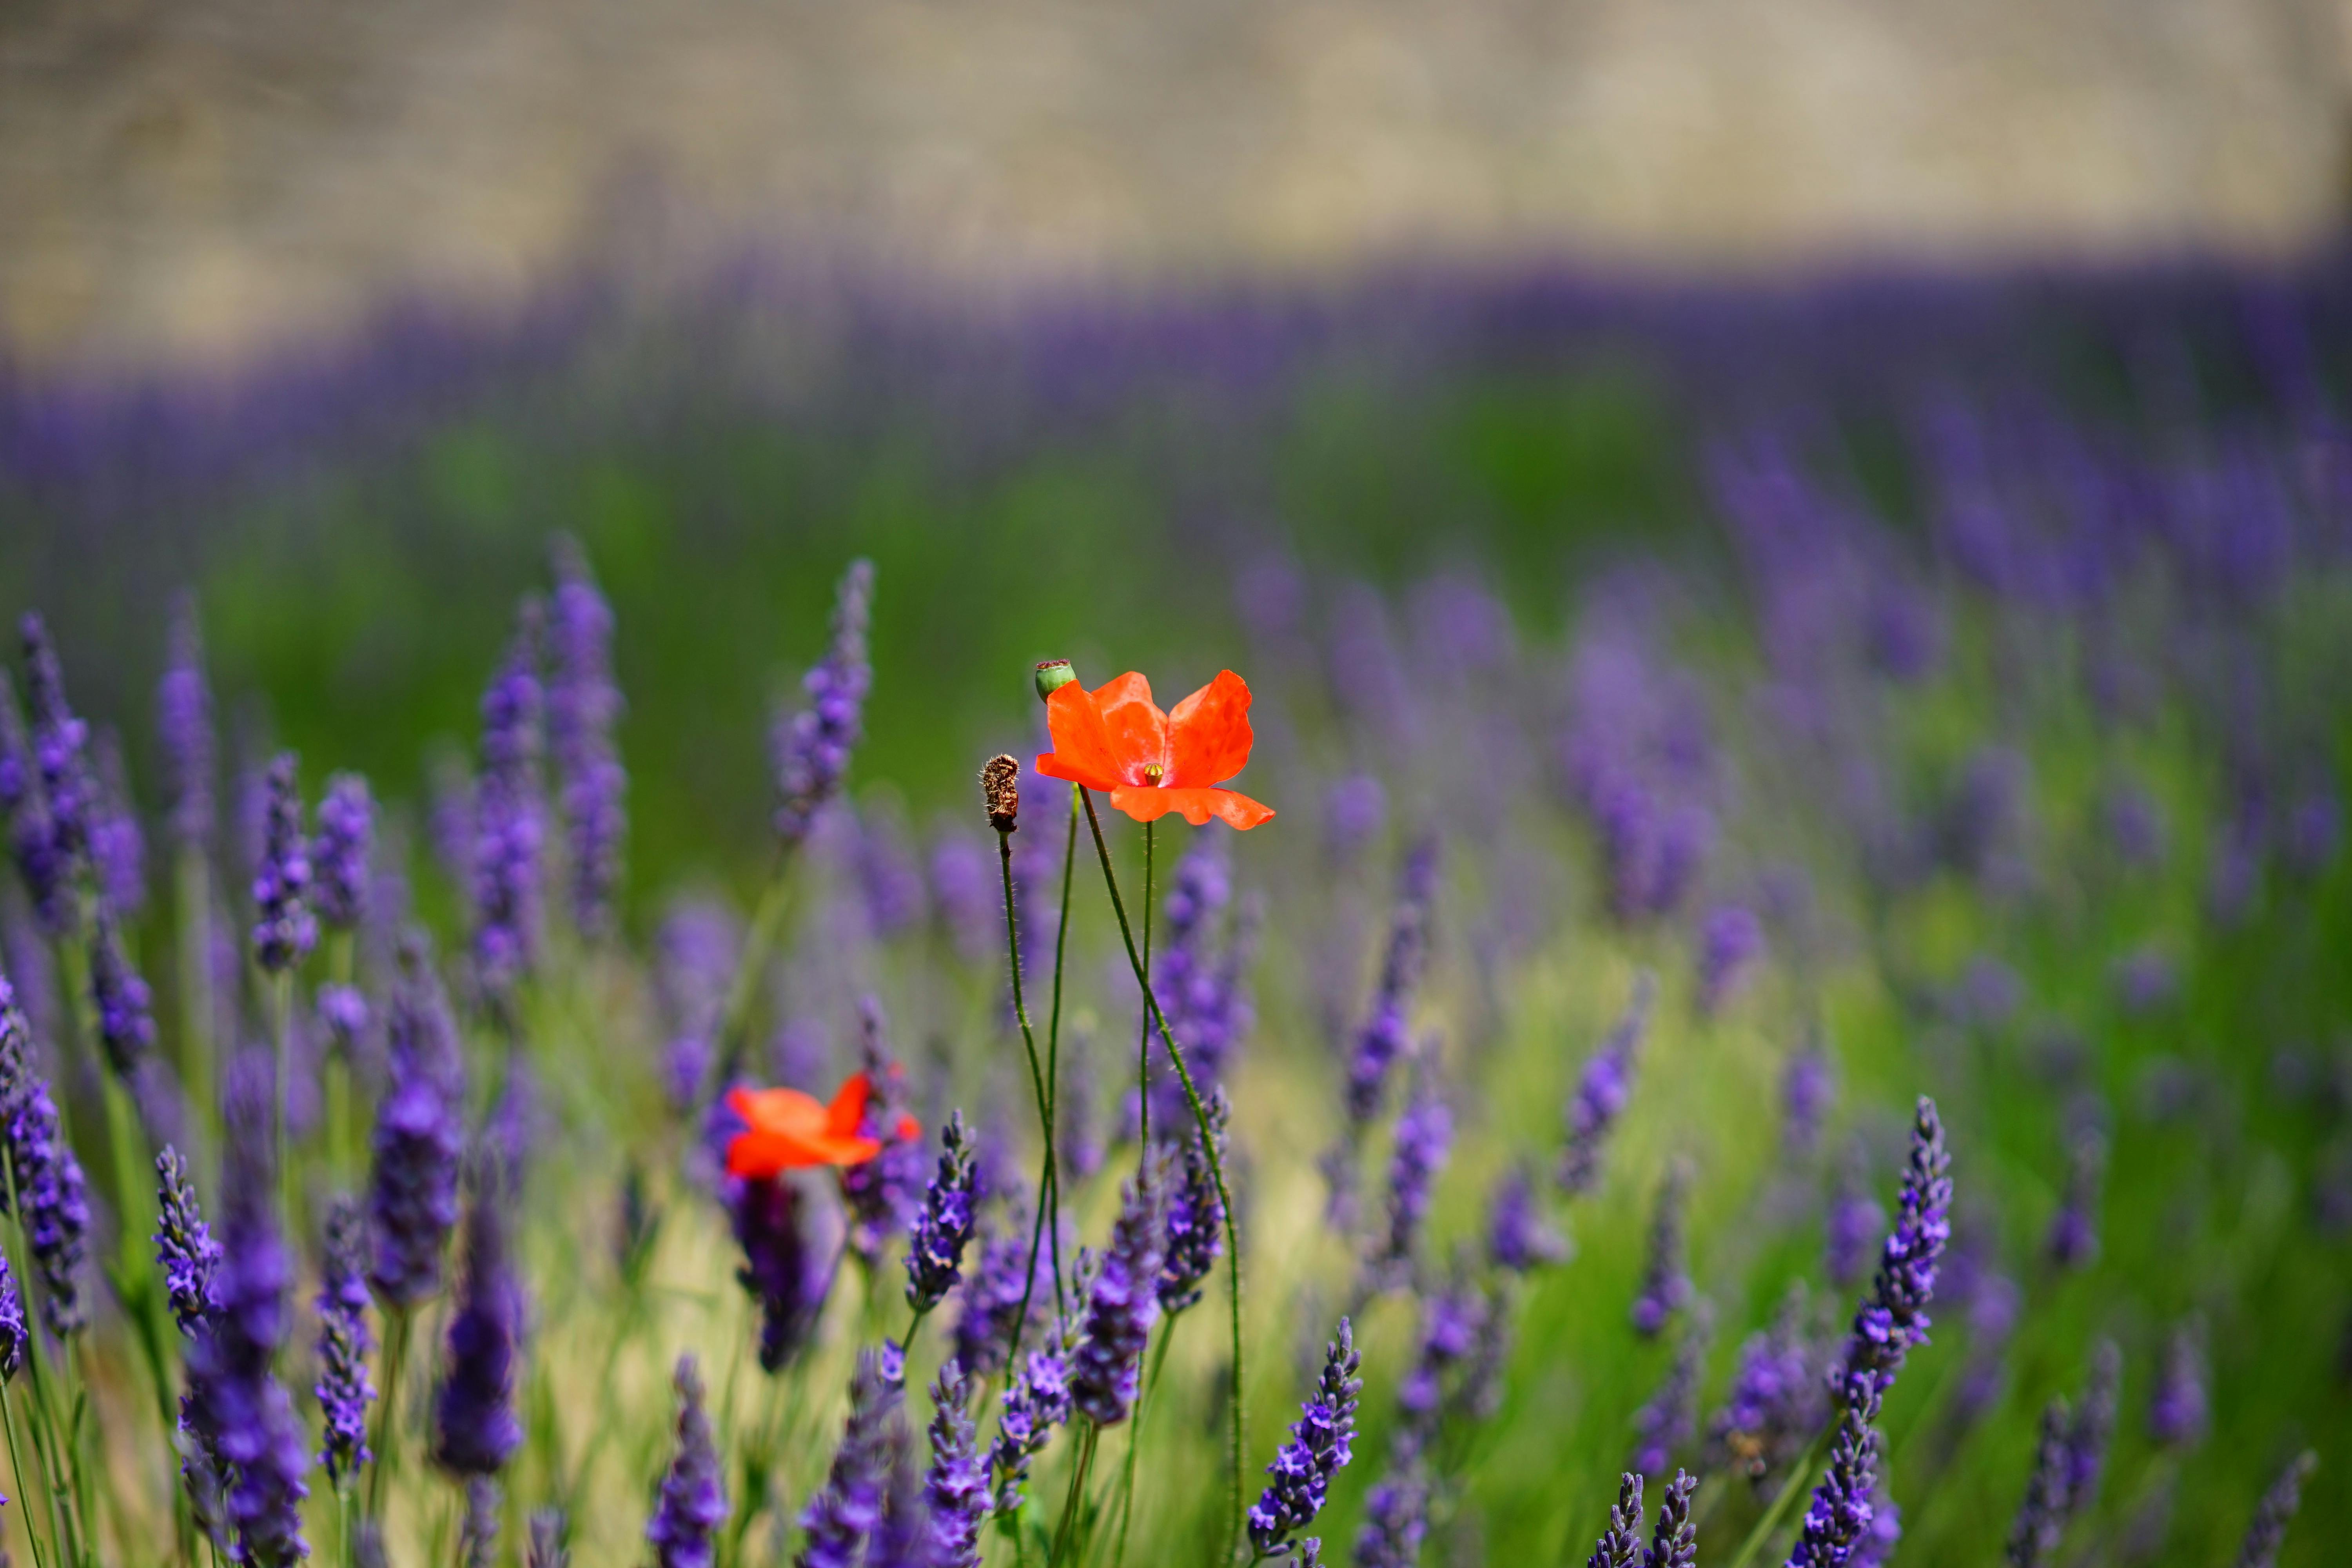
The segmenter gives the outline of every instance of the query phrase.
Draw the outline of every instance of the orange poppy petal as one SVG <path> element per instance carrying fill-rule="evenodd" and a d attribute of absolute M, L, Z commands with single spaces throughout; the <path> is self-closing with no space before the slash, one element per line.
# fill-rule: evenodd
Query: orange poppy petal
<path fill-rule="evenodd" d="M 866 1074 L 861 1071 L 853 1074 L 845 1081 L 830 1104 L 824 1110 L 819 1125 L 823 1134 L 837 1138 L 856 1137 L 871 1091 L 871 1083 Z"/>
<path fill-rule="evenodd" d="M 1119 783 L 1138 785 L 1149 782 L 1148 769 L 1156 766 L 1165 771 L 1168 764 L 1169 717 L 1152 700 L 1149 680 L 1139 673 L 1129 671 L 1097 689 L 1090 696 L 1105 727 L 1117 764 L 1114 771 Z"/>
<path fill-rule="evenodd" d="M 1113 787 L 1120 779 L 1119 756 L 1093 695 L 1075 680 L 1053 691 L 1046 700 L 1048 728 L 1055 750 L 1038 758 L 1039 772 L 1097 788 Z"/>
<path fill-rule="evenodd" d="M 1203 826 L 1213 815 L 1239 830 L 1247 830 L 1275 816 L 1273 809 L 1234 791 L 1218 788 L 1174 788 L 1123 787 L 1111 793 L 1111 805 L 1139 822 L 1152 822 L 1171 812 L 1180 813 L 1192 826 Z"/>
<path fill-rule="evenodd" d="M 1165 784 L 1171 788 L 1206 787 L 1221 784 L 1240 773 L 1248 761 L 1254 739 L 1248 715 L 1252 694 L 1243 679 L 1229 669 L 1177 704 L 1169 716 L 1169 763 Z"/>
<path fill-rule="evenodd" d="M 730 1091 L 727 1102 L 732 1110 L 754 1129 L 772 1132 L 801 1132 L 823 1127 L 825 1111 L 812 1097 L 797 1089 L 783 1088 L 751 1089 L 739 1088 Z"/>
<path fill-rule="evenodd" d="M 898 1120 L 895 1130 L 897 1139 L 900 1142 L 910 1142 L 919 1137 L 921 1130 L 919 1121 L 910 1114 L 902 1113 Z"/>

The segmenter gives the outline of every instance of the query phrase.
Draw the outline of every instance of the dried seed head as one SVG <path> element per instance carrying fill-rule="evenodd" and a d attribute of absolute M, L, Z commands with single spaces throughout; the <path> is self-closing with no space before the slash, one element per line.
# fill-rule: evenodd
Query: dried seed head
<path fill-rule="evenodd" d="M 1001 754 L 992 758 L 984 766 L 980 776 L 985 807 L 992 828 L 1003 835 L 1017 831 L 1017 818 L 1020 803 L 1020 764 L 1012 755 Z"/>

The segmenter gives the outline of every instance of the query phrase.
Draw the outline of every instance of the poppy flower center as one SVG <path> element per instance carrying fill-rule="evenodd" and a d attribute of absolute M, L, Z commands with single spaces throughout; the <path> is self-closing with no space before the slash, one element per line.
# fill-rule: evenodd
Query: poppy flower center
<path fill-rule="evenodd" d="M 1150 763 L 1144 770 L 1144 777 L 1147 784 L 1155 786 L 1160 784 L 1164 777 L 1165 769 L 1160 763 Z"/>

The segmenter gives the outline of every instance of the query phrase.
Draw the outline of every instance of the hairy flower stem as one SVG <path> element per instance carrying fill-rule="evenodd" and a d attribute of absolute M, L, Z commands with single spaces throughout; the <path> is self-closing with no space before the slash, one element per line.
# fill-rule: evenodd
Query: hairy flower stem
<path fill-rule="evenodd" d="M 1187 1064 L 1151 988 L 1136 944 L 1090 790 L 1077 786 L 1126 949 L 1151 1020 L 1155 1023 L 1193 1114 L 1221 1207 L 1226 1239 L 1231 1350 L 1233 1353 L 1230 1380 L 1231 1446 L 1231 1524 L 1225 1556 L 1230 1558 L 1241 1537 L 1244 1502 L 1243 1342 L 1241 1321 L 1241 1261 L 1234 1207 L 1224 1177 L 1215 1133 Z"/>
<path fill-rule="evenodd" d="M 201 1147 L 210 1147 L 210 1121 L 217 1107 L 214 1068 L 215 1002 L 211 960 L 211 881 L 209 861 L 201 847 L 192 844 L 180 849 L 175 867 L 177 961 L 181 1017 L 179 1070 L 185 1090 L 185 1102 L 194 1112 L 191 1123 L 203 1129 Z"/>
<path fill-rule="evenodd" d="M 383 1361 L 384 1384 L 377 1407 L 377 1431 L 373 1445 L 374 1460 L 370 1471 L 364 1516 L 381 1522 L 383 1489 L 387 1473 L 396 1467 L 395 1413 L 399 1400 L 413 1322 L 413 1309 L 395 1303 L 388 1308 L 387 1344 Z"/>
<path fill-rule="evenodd" d="M 1749 1533 L 1727 1568 L 1746 1568 L 1769 1540 L 1793 1499 L 1803 1489 L 1811 1478 L 1812 1466 L 1828 1436 L 1834 1428 L 1834 1423 L 1817 1433 L 1792 1468 L 1780 1490 Z"/>
<path fill-rule="evenodd" d="M 1033 1082 L 1044 1146 L 1037 1209 L 1022 1301 L 1015 1319 L 1009 1356 L 1017 1360 L 1034 1283 L 1034 1277 L 1050 1200 L 1056 1199 L 1058 1179 L 1055 1109 L 1041 1063 L 1023 991 L 1019 935 L 1012 868 L 1011 830 L 1009 826 L 999 830 L 1000 857 L 1013 1000 Z M 1057 1311 L 1064 1306 L 1058 1256 L 1055 1260 L 1055 1279 Z"/>
<path fill-rule="evenodd" d="M 1149 1056 L 1150 1020 L 1148 1009 L 1139 1025 L 1138 1063 L 1139 1129 L 1138 1175 L 1140 1180 L 1149 1164 L 1150 1150 Z M 1140 983 L 1148 987 L 1150 983 L 1154 913 L 1153 890 L 1154 850 L 1156 821 L 1144 824 L 1144 838 Z"/>

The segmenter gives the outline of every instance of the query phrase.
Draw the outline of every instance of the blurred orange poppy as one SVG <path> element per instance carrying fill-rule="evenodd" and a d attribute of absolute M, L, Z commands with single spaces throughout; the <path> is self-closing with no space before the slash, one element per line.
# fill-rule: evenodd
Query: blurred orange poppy
<path fill-rule="evenodd" d="M 1254 741 L 1248 715 L 1252 694 L 1241 677 L 1227 669 L 1165 713 L 1153 701 L 1146 677 L 1129 671 L 1089 693 L 1076 680 L 1053 690 L 1045 700 L 1053 751 L 1036 757 L 1037 772 L 1107 793 L 1113 806 L 1142 823 L 1175 811 L 1197 827 L 1214 815 L 1237 829 L 1252 828 L 1276 815 L 1269 806 L 1220 785 L 1245 767 Z"/>
<path fill-rule="evenodd" d="M 873 1089 L 867 1076 L 860 1071 L 846 1079 L 829 1104 L 821 1104 L 805 1092 L 787 1088 L 731 1089 L 725 1103 L 747 1124 L 729 1143 L 726 1159 L 730 1175 L 765 1180 L 789 1169 L 822 1165 L 845 1166 L 862 1163 L 880 1152 L 881 1141 L 858 1132 Z M 900 1142 L 918 1136 L 920 1128 L 912 1117 L 901 1115 L 894 1132 Z"/>

